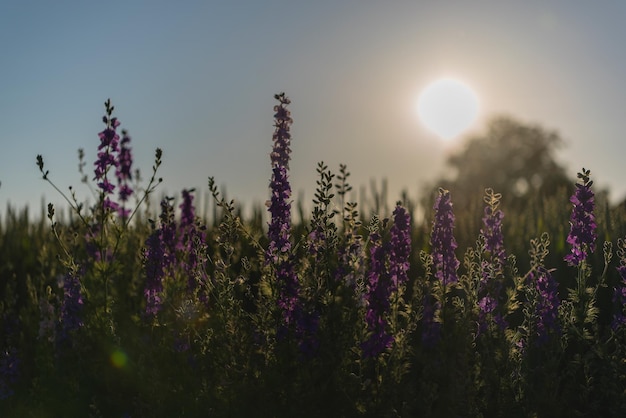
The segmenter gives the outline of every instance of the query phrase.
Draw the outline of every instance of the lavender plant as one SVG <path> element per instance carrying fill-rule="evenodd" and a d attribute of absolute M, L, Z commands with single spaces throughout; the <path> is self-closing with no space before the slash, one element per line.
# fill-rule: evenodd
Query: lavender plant
<path fill-rule="evenodd" d="M 134 166 L 130 137 L 113 114 L 113 106 L 107 100 L 93 172 L 86 170 L 85 153 L 79 150 L 79 172 L 93 193 L 92 203 L 81 203 L 72 187 L 67 195 L 54 185 L 40 155 L 36 160 L 43 178 L 62 194 L 72 211 L 68 219 L 56 214 L 52 204 L 48 209 L 48 224 L 16 233 L 0 221 L 0 399 L 0 410 L 11 416 L 342 416 L 622 416 L 626 411 L 626 373 L 624 239 L 617 239 L 617 265 L 611 269 L 612 247 L 606 231 L 626 231 L 622 212 L 598 213 L 589 170 L 582 169 L 573 197 L 569 232 L 564 214 L 532 199 L 526 202 L 527 213 L 502 212 L 499 194 L 487 188 L 481 212 L 463 206 L 454 213 L 450 193 L 441 189 L 436 198 L 432 225 L 412 219 L 414 205 L 405 196 L 389 216 L 381 194 L 374 197 L 374 212 L 364 227 L 361 215 L 369 207 L 352 202 L 345 164 L 336 176 L 323 162 L 318 165 L 318 181 L 310 219 L 299 206 L 301 222 L 292 221 L 292 191 L 289 179 L 292 120 L 286 95 L 275 95 L 268 224 L 264 222 L 263 208 L 254 208 L 252 218 L 245 220 L 240 207 L 218 190 L 212 177 L 208 187 L 213 199 L 213 220 L 197 215 L 195 190 L 183 189 L 179 199 L 166 196 L 156 214 L 149 212 L 149 195 L 155 190 L 162 152 L 157 151 L 152 177 L 144 190 Z M 534 225 L 540 232 L 519 265 L 529 265 L 527 274 L 518 273 L 516 260 L 522 245 L 520 227 Z M 27 274 L 14 266 L 35 253 L 42 248 Z M 597 266 L 596 241 L 604 237 L 604 271 Z M 459 245 L 470 242 L 461 264 L 456 255 Z M 8 243 L 25 243 L 23 251 L 17 256 Z M 455 230 L 456 221 L 473 219 L 470 225 Z"/>

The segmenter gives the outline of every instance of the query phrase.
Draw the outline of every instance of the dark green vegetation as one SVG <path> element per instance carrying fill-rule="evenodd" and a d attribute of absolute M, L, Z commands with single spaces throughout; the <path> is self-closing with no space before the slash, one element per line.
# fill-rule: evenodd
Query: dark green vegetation
<path fill-rule="evenodd" d="M 147 208 L 139 185 L 134 186 L 139 211 L 121 216 L 106 200 L 108 192 L 97 192 L 98 204 L 84 209 L 70 196 L 71 213 L 59 220 L 50 206 L 47 219 L 29 222 L 27 211 L 6 210 L 0 228 L 0 417 L 95 417 L 260 416 L 264 417 L 441 416 L 624 416 L 626 409 L 626 326 L 613 324 L 624 308 L 613 296 L 625 286 L 619 267 L 626 263 L 626 214 L 623 206 L 610 207 L 604 193 L 595 193 L 596 244 L 583 246 L 584 260 L 574 265 L 563 260 L 572 253 L 570 224 L 575 181 L 554 162 L 552 151 L 559 138 L 538 128 L 522 126 L 511 120 L 496 120 L 485 137 L 471 141 L 466 151 L 450 160 L 460 177 L 441 182 L 451 193 L 436 195 L 434 186 L 428 196 L 451 196 L 456 222 L 453 231 L 458 248 L 443 257 L 459 257 L 458 280 L 442 284 L 437 247 L 431 244 L 436 231 L 449 239 L 435 215 L 451 215 L 425 198 L 426 221 L 411 223 L 407 278 L 392 287 L 380 329 L 371 329 L 374 281 L 393 280 L 399 212 L 383 213 L 351 202 L 348 170 L 343 166 L 335 173 L 320 163 L 318 188 L 311 215 L 295 216 L 286 236 L 290 245 L 272 254 L 265 208 L 257 208 L 251 217 L 243 217 L 234 202 L 224 200 L 210 178 L 213 208 L 196 217 L 189 190 L 179 200 L 165 199 L 159 210 Z M 299 283 L 294 298 L 302 312 L 295 323 L 285 323 L 283 269 L 287 265 Z M 490 240 L 499 228 L 487 232 L 485 209 L 492 215 L 501 209 L 505 262 L 500 265 Z M 393 340 L 379 352 L 366 355 L 363 343 L 379 333 Z M 413 215 L 418 203 L 405 200 L 397 205 Z M 144 191 L 148 196 L 159 182 L 154 176 Z M 593 189 L 583 172 L 579 184 Z M 382 263 L 373 263 L 373 253 L 382 254 Z M 155 174 L 161 161 L 158 151 L 154 168 Z M 42 175 L 49 178 L 41 159 Z"/>

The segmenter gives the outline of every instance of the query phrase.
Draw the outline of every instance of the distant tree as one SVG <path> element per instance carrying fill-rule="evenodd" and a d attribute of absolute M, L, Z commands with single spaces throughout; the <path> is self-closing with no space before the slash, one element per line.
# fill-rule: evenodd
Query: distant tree
<path fill-rule="evenodd" d="M 519 243 L 507 248 L 517 255 L 522 265 L 527 264 L 526 255 L 528 240 L 540 236 L 542 232 L 548 232 L 552 240 L 554 250 L 551 254 L 554 263 L 560 263 L 566 247 L 565 240 L 569 226 L 567 221 L 571 207 L 569 197 L 573 191 L 576 178 L 567 174 L 564 168 L 555 159 L 555 154 L 564 141 L 556 132 L 547 130 L 539 125 L 526 124 L 509 117 L 499 116 L 490 121 L 485 132 L 468 138 L 463 149 L 448 158 L 445 175 L 433 184 L 429 185 L 423 201 L 427 222 L 432 221 L 432 207 L 438 186 L 450 191 L 457 222 L 455 234 L 461 250 L 474 245 L 482 224 L 485 189 L 490 188 L 501 195 L 500 207 L 505 213 L 504 224 L 505 243 Z"/>
<path fill-rule="evenodd" d="M 555 159 L 555 152 L 564 143 L 558 133 L 547 130 L 538 125 L 531 125 L 522 123 L 509 117 L 495 117 L 488 125 L 486 132 L 469 138 L 464 149 L 460 152 L 449 157 L 447 164 L 453 176 L 442 179 L 436 184 L 451 191 L 456 206 L 466 205 L 471 201 L 480 200 L 485 188 L 489 187 L 503 195 L 501 202 L 510 209 L 523 209 L 531 196 L 539 198 L 551 197 L 564 189 L 571 190 L 574 180 Z"/>

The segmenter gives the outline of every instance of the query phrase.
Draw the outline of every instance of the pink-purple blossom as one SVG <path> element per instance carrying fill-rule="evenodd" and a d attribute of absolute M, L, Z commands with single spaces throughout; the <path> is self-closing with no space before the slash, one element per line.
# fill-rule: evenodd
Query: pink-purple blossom
<path fill-rule="evenodd" d="M 439 192 L 434 205 L 435 216 L 431 236 L 431 248 L 435 273 L 435 277 L 445 286 L 458 282 L 458 278 L 457 271 L 460 264 L 454 252 L 458 246 L 453 234 L 455 218 L 449 191 L 439 188 Z"/>
<path fill-rule="evenodd" d="M 582 172 L 578 174 L 579 181 L 576 185 L 576 192 L 571 196 L 570 201 L 573 205 L 572 211 L 570 219 L 571 228 L 567 238 L 567 243 L 571 245 L 571 249 L 569 254 L 565 256 L 565 260 L 569 265 L 578 266 L 595 250 L 595 243 L 597 238 L 596 229 L 597 228 L 594 211 L 594 193 L 591 188 L 593 182 L 589 177 L 590 171 L 583 168 Z"/>

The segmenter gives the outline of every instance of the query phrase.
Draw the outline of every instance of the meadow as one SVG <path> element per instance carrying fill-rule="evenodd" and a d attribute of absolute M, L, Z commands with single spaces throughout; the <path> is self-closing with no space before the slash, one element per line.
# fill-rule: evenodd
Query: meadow
<path fill-rule="evenodd" d="M 198 214 L 196 190 L 184 190 L 153 205 L 161 183 L 158 172 L 167 157 L 157 148 L 150 178 L 144 181 L 133 166 L 132 141 L 116 117 L 110 100 L 105 103 L 104 128 L 93 141 L 99 156 L 93 164 L 79 151 L 81 180 L 93 190 L 92 204 L 56 183 L 42 156 L 33 159 L 44 181 L 67 200 L 65 209 L 48 205 L 40 221 L 32 221 L 27 209 L 6 208 L 0 227 L 0 414 L 4 417 L 360 417 L 493 417 L 626 416 L 626 214 L 623 207 L 610 205 L 603 194 L 594 192 L 592 173 L 583 168 L 569 187 L 546 197 L 526 196 L 525 211 L 508 211 L 502 197 L 512 191 L 488 189 L 473 197 L 474 204 L 455 207 L 453 192 L 435 188 L 424 220 L 415 220 L 416 203 L 402 197 L 387 211 L 382 204 L 364 207 L 353 200 L 349 169 L 342 164 L 336 171 L 319 162 L 316 194 L 310 206 L 293 200 L 289 177 L 291 147 L 289 100 L 283 93 L 275 95 L 273 140 L 268 142 L 272 172 L 266 205 L 244 216 L 236 200 L 228 200 L 210 176 L 211 207 Z"/>

